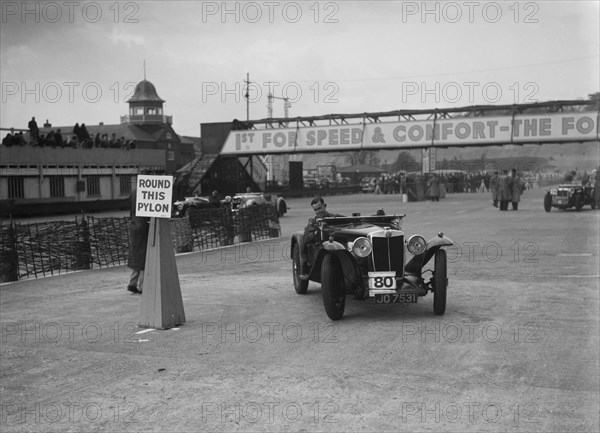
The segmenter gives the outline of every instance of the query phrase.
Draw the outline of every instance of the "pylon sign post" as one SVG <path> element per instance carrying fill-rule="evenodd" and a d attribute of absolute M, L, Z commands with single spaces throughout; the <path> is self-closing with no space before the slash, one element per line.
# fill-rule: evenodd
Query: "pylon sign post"
<path fill-rule="evenodd" d="M 136 217 L 150 217 L 150 223 L 145 264 L 143 290 L 139 326 L 145 328 L 171 328 L 185 323 L 185 317 L 174 251 L 170 231 L 171 204 L 173 183 L 172 176 L 139 175 L 137 180 L 136 207 Z"/>

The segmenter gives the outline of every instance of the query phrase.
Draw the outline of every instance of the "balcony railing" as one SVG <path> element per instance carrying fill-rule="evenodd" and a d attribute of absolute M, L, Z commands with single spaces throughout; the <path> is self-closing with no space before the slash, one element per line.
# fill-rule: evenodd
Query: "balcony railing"
<path fill-rule="evenodd" d="M 51 166 L 58 167 L 101 166 L 126 165 L 141 166 L 165 166 L 165 151 L 153 149 L 130 149 L 132 150 L 94 148 L 90 149 L 76 148 L 61 148 L 22 146 L 10 147 L 0 146 L 0 177 L 10 172 L 10 167 L 47 167 Z"/>
<path fill-rule="evenodd" d="M 129 115 L 121 116 L 121 124 L 126 124 L 130 123 L 137 124 L 163 124 L 165 123 L 172 124 L 172 116 L 162 115 L 155 115 L 143 114 L 141 115 Z"/>

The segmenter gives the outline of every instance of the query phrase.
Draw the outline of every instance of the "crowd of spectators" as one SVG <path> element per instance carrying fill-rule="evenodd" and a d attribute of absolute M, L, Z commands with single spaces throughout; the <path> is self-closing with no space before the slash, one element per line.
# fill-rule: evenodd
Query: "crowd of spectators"
<path fill-rule="evenodd" d="M 573 170 L 564 174 L 563 179 L 562 178 L 563 183 L 580 184 L 584 186 L 593 186 L 597 181 L 598 173 L 598 169 L 594 169 L 590 174 L 585 171 L 583 173 Z"/>
<path fill-rule="evenodd" d="M 6 134 L 2 141 L 2 145 L 7 147 L 16 146 L 24 146 L 28 143 L 22 131 L 15 133 L 14 130 Z"/>
<path fill-rule="evenodd" d="M 410 173 L 384 174 L 374 178 L 368 178 L 367 181 L 363 180 L 364 190 L 373 192 L 379 194 L 398 194 L 406 191 L 406 186 L 421 182 L 427 184 L 433 176 L 433 174 L 427 173 L 428 174 Z M 447 192 L 468 192 L 489 191 L 489 184 L 490 174 L 482 172 L 472 173 L 461 173 L 445 172 L 435 173 L 440 184 L 444 184 Z"/>
<path fill-rule="evenodd" d="M 110 136 L 106 133 L 90 134 L 83 122 L 80 126 L 77 122 L 72 130 L 65 134 L 59 127 L 55 130 L 50 130 L 46 133 L 41 133 L 34 116 L 28 124 L 29 133 L 24 134 L 22 131 L 16 132 L 12 129 L 2 140 L 2 145 L 7 147 L 16 146 L 24 146 L 28 145 L 38 147 L 67 148 L 100 148 L 131 149 L 135 149 L 135 142 L 122 136 L 118 138 L 114 132 Z"/>
<path fill-rule="evenodd" d="M 395 194 L 406 193 L 407 189 L 418 183 L 428 185 L 433 175 L 432 173 L 423 174 L 414 172 L 402 172 L 394 174 L 383 174 L 377 177 L 371 177 L 363 178 L 362 184 L 364 192 L 373 192 L 377 194 Z M 493 175 L 492 171 L 465 172 L 457 171 L 447 171 L 439 170 L 436 174 L 437 180 L 444 188 L 447 193 L 465 193 L 490 192 L 490 180 Z M 541 186 L 544 184 L 550 184 L 560 182 L 561 175 L 553 173 L 521 173 L 524 183 L 526 189 L 530 190 Z"/>

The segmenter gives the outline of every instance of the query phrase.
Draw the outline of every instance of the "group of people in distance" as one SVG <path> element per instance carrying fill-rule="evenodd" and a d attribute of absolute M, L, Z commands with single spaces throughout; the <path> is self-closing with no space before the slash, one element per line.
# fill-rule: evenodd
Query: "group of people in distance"
<path fill-rule="evenodd" d="M 29 145 L 38 147 L 69 148 L 108 148 L 131 149 L 135 149 L 135 142 L 122 136 L 118 138 L 114 132 L 110 135 L 107 133 L 90 134 L 83 122 L 80 126 L 77 122 L 72 129 L 72 133 L 63 133 L 60 128 L 48 131 L 46 134 L 42 134 L 34 117 L 28 123 L 29 132 L 28 136 L 21 131 L 16 133 L 12 129 L 2 140 L 2 145 L 8 147 Z"/>
<path fill-rule="evenodd" d="M 521 195 L 524 191 L 526 186 L 524 181 L 518 173 L 516 169 L 512 169 L 510 172 L 505 169 L 500 173 L 496 170 L 490 179 L 490 185 L 494 207 L 499 207 L 499 211 L 508 211 L 509 203 L 512 203 L 512 210 L 517 211 Z"/>

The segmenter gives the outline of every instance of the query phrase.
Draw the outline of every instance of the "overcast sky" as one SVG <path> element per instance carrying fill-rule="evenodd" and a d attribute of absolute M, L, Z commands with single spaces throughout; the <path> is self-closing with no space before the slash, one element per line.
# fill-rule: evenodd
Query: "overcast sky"
<path fill-rule="evenodd" d="M 281 1 L 249 2 L 149 1 L 119 2 L 39 2 L 3 1 L 0 33 L 2 98 L 0 121 L 2 127 L 25 128 L 33 115 L 40 126 L 47 119 L 54 125 L 119 123 L 135 84 L 145 77 L 155 85 L 159 96 L 166 101 L 164 114 L 173 115 L 173 126 L 178 134 L 199 136 L 199 124 L 247 118 L 243 82 L 250 73 L 250 119 L 267 118 L 267 96 L 270 90 L 277 97 L 290 98 L 289 117 L 489 104 L 506 104 L 581 98 L 599 90 L 599 1 L 469 2 L 373 1 L 293 2 Z M 283 100 L 274 100 L 273 116 L 284 117 Z"/>

